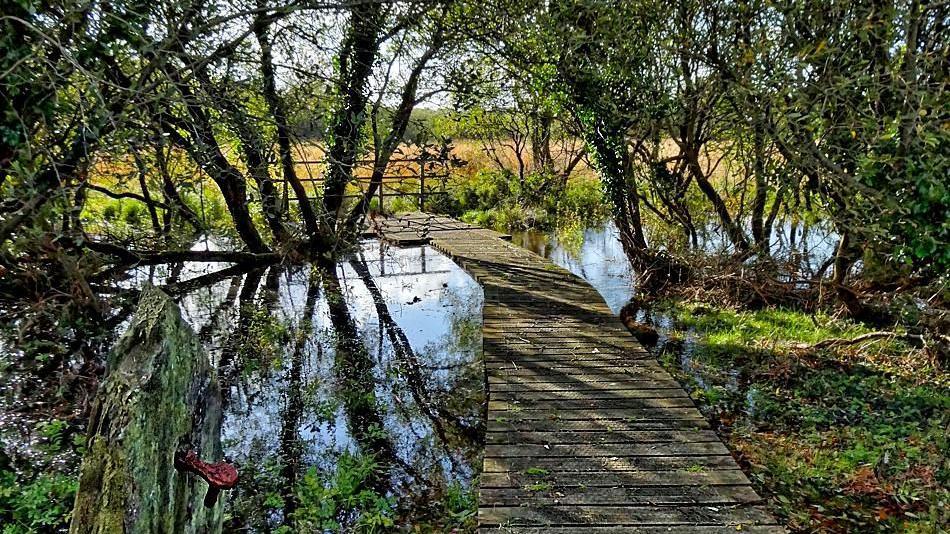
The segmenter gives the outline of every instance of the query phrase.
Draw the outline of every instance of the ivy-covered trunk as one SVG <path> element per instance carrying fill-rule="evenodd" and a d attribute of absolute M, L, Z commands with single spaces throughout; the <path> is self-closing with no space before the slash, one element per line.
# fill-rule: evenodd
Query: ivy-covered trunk
<path fill-rule="evenodd" d="M 137 310 L 128 328 L 108 358 L 107 375 L 99 390 L 89 425 L 88 448 L 82 463 L 80 479 L 70 530 L 71 534 L 114 533 L 194 533 L 221 532 L 223 497 L 208 507 L 204 501 L 209 486 L 195 475 L 175 470 L 176 455 L 192 451 L 203 461 L 213 462 L 221 460 L 220 430 L 222 414 L 220 394 L 216 377 L 194 331 L 182 318 L 178 306 L 161 290 L 149 286 L 144 290 Z"/>
<path fill-rule="evenodd" d="M 343 203 L 346 187 L 351 179 L 363 138 L 362 130 L 366 117 L 366 107 L 368 102 L 367 85 L 372 74 L 372 68 L 380 46 L 379 39 L 384 17 L 382 3 L 370 2 L 352 8 L 345 38 L 339 56 L 339 78 L 337 84 L 337 95 L 340 101 L 334 113 L 327 155 L 328 163 L 323 200 L 325 216 L 324 239 L 336 233 L 338 216 Z"/>

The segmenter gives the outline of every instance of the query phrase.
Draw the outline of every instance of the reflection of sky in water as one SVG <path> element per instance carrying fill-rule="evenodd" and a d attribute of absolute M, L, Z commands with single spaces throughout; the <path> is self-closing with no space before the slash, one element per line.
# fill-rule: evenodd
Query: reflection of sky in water
<path fill-rule="evenodd" d="M 583 278 L 599 292 L 613 312 L 617 313 L 630 299 L 634 293 L 634 276 L 620 243 L 616 228 L 612 222 L 608 222 L 601 226 L 583 230 L 583 241 L 579 249 L 571 249 L 560 242 L 556 235 L 533 231 L 520 232 L 513 235 L 513 242 L 549 259 L 556 264 Z"/>
<path fill-rule="evenodd" d="M 404 488 L 458 482 L 468 487 L 481 444 L 450 438 L 451 444 L 441 443 L 430 420 L 417 405 L 404 364 L 395 355 L 389 337 L 381 324 L 371 292 L 348 260 L 364 262 L 395 323 L 402 329 L 417 359 L 424 399 L 449 405 L 461 421 L 476 427 L 481 419 L 480 336 L 482 292 L 479 286 L 453 262 L 430 247 L 393 248 L 367 240 L 354 255 L 336 266 L 342 293 L 372 366 L 373 383 L 365 386 L 376 394 L 376 408 L 399 462 L 410 466 L 423 480 L 415 480 L 401 469 L 393 472 L 393 494 Z M 245 364 L 229 391 L 222 434 L 226 455 L 239 464 L 282 461 L 287 454 L 281 436 L 288 424 L 295 426 L 304 471 L 311 466 L 332 473 L 340 454 L 362 452 L 349 427 L 335 355 L 333 326 L 322 286 L 315 302 L 309 336 L 296 336 L 308 314 L 306 307 L 311 267 L 293 266 L 262 274 L 258 291 L 249 291 L 250 275 L 240 275 L 188 293 L 179 300 L 184 316 L 201 336 L 221 374 L 227 374 L 227 349 L 240 322 L 241 299 L 261 316 L 270 317 L 290 332 L 289 339 L 256 365 Z M 166 282 L 171 269 L 163 267 L 139 269 L 126 284 L 131 287 L 149 279 L 158 285 Z M 227 264 L 194 262 L 179 271 L 179 282 L 225 268 Z M 286 421 L 292 395 L 302 402 L 302 411 L 296 424 Z M 292 378 L 295 350 L 301 354 L 298 379 Z M 260 311 L 269 297 L 274 304 L 265 312 Z M 268 287 L 276 288 L 276 299 Z"/>
<path fill-rule="evenodd" d="M 601 225 L 583 230 L 583 239 L 579 246 L 571 247 L 562 242 L 556 234 L 533 231 L 517 232 L 513 234 L 513 242 L 538 254 L 567 269 L 584 279 L 598 291 L 615 314 L 634 296 L 635 277 L 620 243 L 617 228 L 611 220 Z M 772 257 L 781 261 L 802 261 L 807 275 L 815 271 L 820 265 L 833 256 L 838 236 L 824 225 L 807 225 L 787 220 L 778 220 L 774 225 L 772 235 Z M 729 249 L 729 245 L 720 232 L 710 230 L 703 234 L 703 249 L 712 252 Z"/>

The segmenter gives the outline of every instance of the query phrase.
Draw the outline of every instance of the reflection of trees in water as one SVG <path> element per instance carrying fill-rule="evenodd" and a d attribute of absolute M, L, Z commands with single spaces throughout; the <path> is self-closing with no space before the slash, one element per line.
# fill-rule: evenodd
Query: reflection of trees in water
<path fill-rule="evenodd" d="M 198 334 L 201 341 L 206 344 L 212 341 L 215 334 L 221 332 L 224 328 L 224 321 L 230 318 L 230 314 L 243 282 L 244 276 L 242 275 L 232 276 L 228 289 L 225 294 L 225 298 L 217 305 L 211 313 L 207 322 L 203 324 Z"/>
<path fill-rule="evenodd" d="M 391 469 L 398 465 L 414 478 L 420 478 L 413 468 L 398 457 L 395 447 L 387 434 L 375 391 L 374 363 L 360 338 L 357 326 L 349 312 L 334 264 L 323 266 L 323 279 L 330 319 L 334 329 L 335 362 L 334 369 L 340 384 L 343 407 L 347 418 L 350 432 L 364 453 L 371 455 L 380 467 L 369 482 L 371 486 L 378 494 L 384 494 L 391 489 Z"/>
<path fill-rule="evenodd" d="M 217 370 L 224 406 L 229 405 L 232 387 L 236 385 L 243 363 L 240 357 L 240 349 L 245 340 L 246 334 L 250 329 L 256 306 L 255 299 L 258 290 L 264 273 L 263 269 L 255 269 L 246 274 L 243 285 L 238 296 L 238 315 L 236 324 L 230 330 L 222 348 Z"/>
<path fill-rule="evenodd" d="M 385 300 L 374 280 L 361 254 L 359 259 L 353 259 L 349 263 L 366 287 L 372 297 L 378 318 L 385 331 L 392 346 L 401 375 L 406 378 L 408 388 L 416 406 L 429 421 L 449 459 L 454 463 L 454 457 L 447 448 L 461 440 L 466 445 L 470 446 L 480 441 L 483 432 L 478 426 L 464 420 L 433 395 L 421 373 L 421 364 L 405 333 L 392 317 Z M 446 433 L 446 424 L 451 432 Z"/>
<path fill-rule="evenodd" d="M 298 477 L 301 472 L 301 459 L 303 452 L 303 444 L 300 439 L 299 430 L 304 409 L 302 372 L 303 362 L 312 329 L 314 313 L 319 293 L 319 285 L 316 279 L 311 278 L 308 284 L 306 300 L 302 316 L 296 327 L 294 338 L 294 348 L 287 377 L 287 386 L 285 391 L 286 403 L 281 416 L 280 444 L 281 476 L 285 484 L 282 491 L 284 506 L 284 523 L 289 524 L 297 507 L 296 489 Z M 322 349 L 317 342 L 318 350 Z M 273 292 L 276 296 L 276 286 Z"/>
<path fill-rule="evenodd" d="M 381 326 L 379 339 L 363 336 L 354 314 L 354 302 L 345 295 L 336 264 L 310 270 L 304 306 L 291 313 L 281 296 L 284 277 L 292 284 L 308 273 L 307 269 L 288 271 L 279 266 L 216 277 L 215 298 L 203 306 L 192 300 L 207 317 L 200 330 L 205 344 L 216 345 L 218 371 L 225 401 L 230 404 L 227 424 L 235 433 L 240 449 L 233 449 L 241 465 L 242 484 L 230 496 L 228 529 L 271 529 L 281 524 L 294 527 L 295 518 L 308 518 L 314 504 L 306 486 L 318 479 L 331 495 L 348 465 L 371 466 L 358 485 L 383 500 L 395 498 L 398 516 L 410 521 L 440 520 L 439 496 L 448 484 L 443 469 L 467 476 L 470 471 L 464 460 L 473 461 L 485 430 L 468 392 L 479 393 L 481 376 L 466 358 L 449 367 L 444 379 L 432 378 L 432 365 L 454 355 L 476 353 L 480 338 L 477 320 L 479 300 L 447 290 L 445 303 L 452 311 L 451 332 L 415 350 L 387 307 L 378 285 L 363 262 L 353 260 L 351 264 L 372 297 Z M 312 427 L 328 438 L 341 434 L 333 430 L 335 416 L 319 415 L 339 409 L 346 424 L 345 434 L 357 446 L 357 456 L 338 451 L 331 444 L 308 445 L 307 428 Z M 258 349 L 261 324 L 275 323 L 285 333 L 271 358 Z M 364 505 L 372 508 L 375 501 L 343 501 L 338 502 L 338 520 L 347 525 L 360 520 Z M 308 366 L 322 367 L 324 350 L 334 358 L 326 364 L 335 387 L 309 378 Z M 269 412 L 268 405 L 280 411 L 265 422 L 261 435 L 243 432 L 242 425 Z M 314 331 L 324 302 L 330 323 L 326 339 Z M 379 367 L 389 353 L 397 371 L 379 382 L 385 374 Z M 311 455 L 317 456 L 320 467 L 307 476 Z M 291 299 L 297 286 L 291 285 L 287 294 Z M 374 358 L 377 345 L 382 352 Z"/>

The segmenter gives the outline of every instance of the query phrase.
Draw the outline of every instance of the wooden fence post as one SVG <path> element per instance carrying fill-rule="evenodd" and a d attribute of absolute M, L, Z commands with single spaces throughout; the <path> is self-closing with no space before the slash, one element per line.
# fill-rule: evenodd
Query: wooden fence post
<path fill-rule="evenodd" d="M 420 176 L 419 203 L 418 203 L 420 211 L 424 211 L 424 206 L 425 194 L 424 190 L 425 184 L 425 160 L 420 158 Z"/>

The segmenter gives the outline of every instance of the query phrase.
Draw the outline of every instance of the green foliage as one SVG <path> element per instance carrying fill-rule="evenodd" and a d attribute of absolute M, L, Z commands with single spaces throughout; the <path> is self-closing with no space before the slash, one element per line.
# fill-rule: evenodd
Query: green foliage
<path fill-rule="evenodd" d="M 338 459 L 336 470 L 328 475 L 319 473 L 315 468 L 311 468 L 302 479 L 296 491 L 300 506 L 293 516 L 295 528 L 307 531 L 329 531 L 338 532 L 354 530 L 368 533 L 383 532 L 394 527 L 394 502 L 392 498 L 379 495 L 369 488 L 369 482 L 375 475 L 378 465 L 371 457 L 345 453 Z"/>
<path fill-rule="evenodd" d="M 462 529 L 465 531 L 474 530 L 477 521 L 478 499 L 478 487 L 475 483 L 467 487 L 458 483 L 452 483 L 446 488 L 443 500 L 443 514 L 447 519 L 446 527 Z"/>
<path fill-rule="evenodd" d="M 512 197 L 511 183 L 516 180 L 514 175 L 506 171 L 495 171 L 483 169 L 470 178 L 459 180 L 454 183 L 454 194 L 461 209 L 466 211 L 473 210 L 484 210 L 498 205 Z"/>
<path fill-rule="evenodd" d="M 226 531 L 253 530 L 266 530 L 272 527 L 266 519 L 282 513 L 285 504 L 284 495 L 290 492 L 282 473 L 283 463 L 278 459 L 264 452 L 268 448 L 262 441 L 255 439 L 251 444 L 248 454 L 249 461 L 242 463 L 240 470 L 240 483 L 236 488 L 228 493 L 227 513 L 224 524 Z"/>
<path fill-rule="evenodd" d="M 28 480 L 21 479 L 12 471 L 2 470 L 0 474 L 0 522 L 3 534 L 15 534 L 33 532 L 46 532 L 65 529 L 68 525 L 69 517 L 78 483 L 75 478 L 60 474 L 44 473 Z"/>
<path fill-rule="evenodd" d="M 567 226 L 578 222 L 588 224 L 603 221 L 609 214 L 597 180 L 580 177 L 568 180 L 562 187 L 560 178 L 551 175 L 530 173 L 526 175 L 523 185 L 511 172 L 482 169 L 470 177 L 458 177 L 453 184 L 453 193 L 457 206 L 455 214 L 465 221 L 482 226 L 504 230 L 544 229 Z"/>
<path fill-rule="evenodd" d="M 817 352 L 795 348 L 829 338 L 850 338 L 867 332 L 867 328 L 827 316 L 777 309 L 742 312 L 693 304 L 669 303 L 659 308 L 672 317 L 674 326 L 661 357 L 661 362 L 685 383 L 706 414 L 728 429 L 731 449 L 750 462 L 753 481 L 764 487 L 772 508 L 794 528 L 804 530 L 831 528 L 838 531 L 909 531 L 932 532 L 946 522 L 950 493 L 946 490 L 950 475 L 944 452 L 950 447 L 945 429 L 950 422 L 950 377 L 899 342 L 885 341 L 877 346 Z M 910 362 L 901 367 L 894 363 L 902 357 Z"/>
<path fill-rule="evenodd" d="M 127 203 L 123 212 L 123 216 L 124 222 L 133 227 L 136 227 L 142 224 L 145 209 L 140 203 Z"/>

